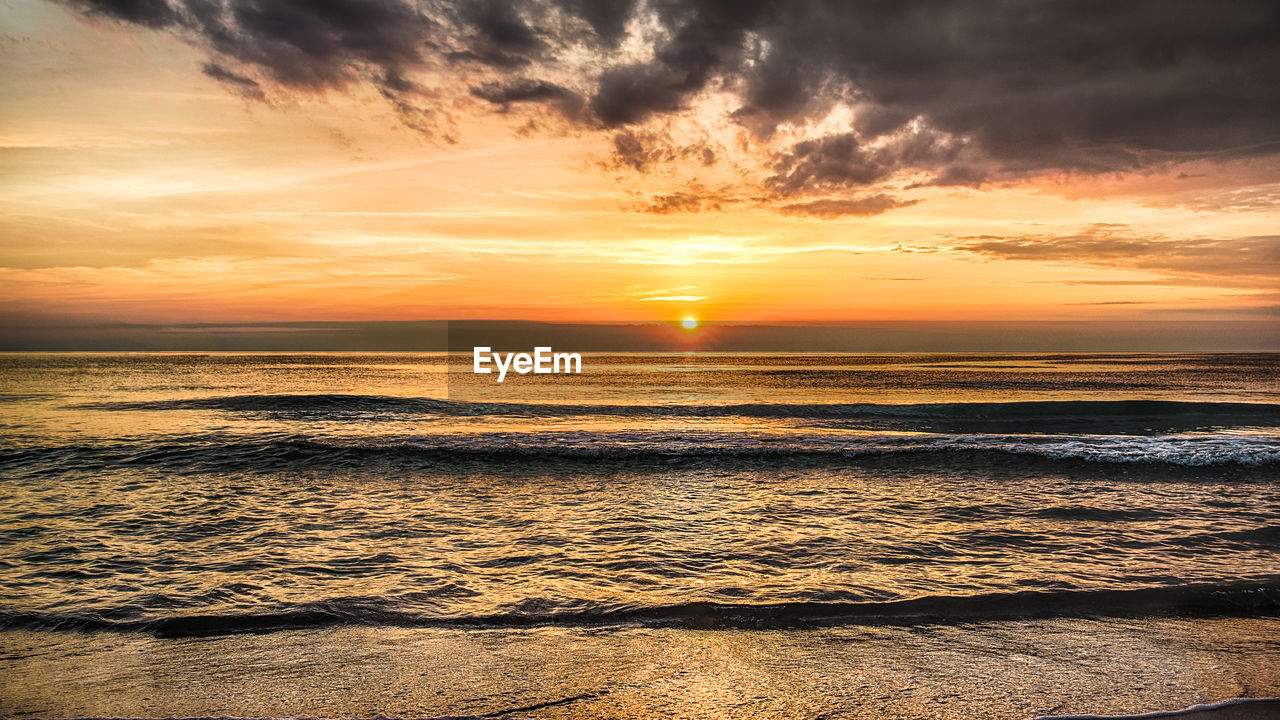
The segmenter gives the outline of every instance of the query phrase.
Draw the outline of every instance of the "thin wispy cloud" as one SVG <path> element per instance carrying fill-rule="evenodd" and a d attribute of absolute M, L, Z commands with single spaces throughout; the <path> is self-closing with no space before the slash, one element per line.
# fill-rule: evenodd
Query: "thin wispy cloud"
<path fill-rule="evenodd" d="M 1071 235 L 984 236 L 961 238 L 951 249 L 993 259 L 1065 263 L 1151 271 L 1168 277 L 1172 284 L 1214 285 L 1224 287 L 1249 287 L 1272 288 L 1280 285 L 1280 235 L 1254 236 L 1234 238 L 1177 238 L 1135 235 L 1125 226 L 1098 225 Z M 1129 284 L 1118 280 L 1093 280 L 1084 282 Z"/>

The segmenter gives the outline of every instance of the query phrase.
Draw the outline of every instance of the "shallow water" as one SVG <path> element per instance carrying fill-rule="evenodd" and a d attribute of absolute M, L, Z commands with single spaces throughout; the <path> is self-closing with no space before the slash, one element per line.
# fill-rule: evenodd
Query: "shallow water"
<path fill-rule="evenodd" d="M 429 717 L 458 715 L 554 718 L 566 720 L 648 720 L 652 718 L 732 718 L 880 720 L 1021 720 L 1046 714 L 1129 713 L 1175 709 L 1241 695 L 1275 695 L 1280 667 L 1280 620 L 1248 618 L 1176 619 L 1063 619 L 913 626 L 852 626 L 797 630 L 698 630 L 622 627 L 607 630 L 558 627 L 474 630 L 353 626 L 160 640 L 149 635 L 0 631 L 0 648 L 8 673 L 0 673 L 0 713 L 27 717 Z"/>

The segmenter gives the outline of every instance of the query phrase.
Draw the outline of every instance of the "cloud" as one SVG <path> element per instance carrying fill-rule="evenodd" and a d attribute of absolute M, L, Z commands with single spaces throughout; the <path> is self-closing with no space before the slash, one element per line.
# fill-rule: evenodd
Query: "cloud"
<path fill-rule="evenodd" d="M 1153 304 L 1153 301 L 1099 301 L 1097 302 L 1066 303 L 1069 305 L 1086 306 L 1106 306 L 1129 305 L 1134 305 Z"/>
<path fill-rule="evenodd" d="M 706 210 L 721 210 L 723 201 L 718 197 L 692 192 L 680 192 L 671 194 L 655 196 L 650 202 L 644 204 L 640 207 L 641 211 L 657 214 L 666 214 L 680 212 L 700 212 Z"/>
<path fill-rule="evenodd" d="M 902 200 L 883 194 L 877 194 L 865 197 L 846 199 L 822 199 L 801 203 L 795 203 L 782 206 L 781 211 L 787 214 L 810 215 L 825 218 L 833 218 L 843 216 L 868 216 L 881 214 L 893 209 L 918 204 L 919 200 Z"/>
<path fill-rule="evenodd" d="M 1280 320 L 1280 305 L 1240 306 L 1181 308 L 1161 308 L 1150 311 L 1150 315 L 1158 315 L 1189 318 L 1205 318 L 1209 316 L 1217 316 L 1224 319 L 1247 318 L 1255 318 L 1267 320 Z"/>
<path fill-rule="evenodd" d="M 582 97 L 572 90 L 554 83 L 526 78 L 522 78 L 506 82 L 488 82 L 470 89 L 472 95 L 485 101 L 505 112 L 515 104 L 541 103 L 550 105 L 560 112 L 566 118 L 573 119 L 579 116 L 583 109 L 584 101 Z"/>
<path fill-rule="evenodd" d="M 780 194 L 866 187 L 886 180 L 900 172 L 922 169 L 948 171 L 949 164 L 957 160 L 965 149 L 965 142 L 923 127 L 918 126 L 885 139 L 873 146 L 868 146 L 853 132 L 838 133 L 795 143 L 790 148 L 775 155 L 773 165 L 775 172 L 766 182 L 767 187 Z M 969 178 L 972 183 L 980 183 L 984 176 L 977 174 Z"/>
<path fill-rule="evenodd" d="M 901 175 L 915 175 L 917 185 L 977 185 L 1047 173 L 1103 173 L 1140 170 L 1194 158 L 1248 158 L 1280 154 L 1280 42 L 1280 7 L 1271 0 L 1137 0 L 1121 3 L 979 1 L 851 3 L 840 0 L 656 0 L 642 3 L 630 0 L 203 0 L 63 0 L 95 16 L 179 34 L 203 48 L 224 85 L 243 95 L 249 79 L 268 91 L 324 92 L 368 82 L 410 119 L 442 112 L 450 95 L 478 97 L 500 112 L 517 103 L 543 103 L 565 112 L 586 131 L 619 131 L 614 141 L 653 131 L 650 123 L 697 113 L 699 102 L 714 94 L 725 102 L 707 122 L 736 124 L 765 146 L 762 164 L 774 168 L 766 183 L 779 192 L 798 194 L 870 186 Z M 835 106 L 848 107 L 853 115 L 837 127 L 816 128 Z M 423 91 L 424 77 L 434 78 L 437 93 Z M 629 163 L 638 170 L 653 164 L 643 159 Z M 800 132 L 776 133 L 784 125 Z"/>
<path fill-rule="evenodd" d="M 1191 198 L 1178 202 L 1178 204 L 1196 211 L 1226 212 L 1230 213 L 1253 212 L 1268 212 L 1280 205 L 1280 183 L 1271 183 L 1258 186 L 1229 189 L 1215 192 L 1197 193 Z"/>
<path fill-rule="evenodd" d="M 747 202 L 747 198 L 735 195 L 730 187 L 722 187 L 718 189 L 709 188 L 697 182 L 691 182 L 683 189 L 674 193 L 646 195 L 641 201 L 631 205 L 631 209 L 654 214 L 690 213 L 720 211 L 726 206 Z"/>
<path fill-rule="evenodd" d="M 686 95 L 692 90 L 689 77 L 661 67 L 656 68 L 643 65 L 630 65 L 610 69 L 603 73 L 590 104 L 597 118 L 606 126 L 616 126 L 638 122 L 655 113 L 670 113 L 681 109 Z"/>
<path fill-rule="evenodd" d="M 471 93 L 476 96 L 496 105 L 506 105 L 517 102 L 543 102 L 563 99 L 576 96 L 574 92 L 550 82 L 522 79 L 508 83 L 487 83 L 479 87 L 472 88 Z"/>
<path fill-rule="evenodd" d="M 917 204 L 920 200 L 904 200 L 884 194 L 876 194 L 851 198 L 835 197 L 777 205 L 776 199 L 765 196 L 749 198 L 734 194 L 728 187 L 714 191 L 694 182 L 685 190 L 673 193 L 652 195 L 632 207 L 636 210 L 656 214 L 690 213 L 719 211 L 731 205 L 749 202 L 765 207 L 772 207 L 782 214 L 812 216 L 827 219 L 842 217 L 861 217 L 878 215 L 897 208 L 908 207 Z"/>
<path fill-rule="evenodd" d="M 177 22 L 179 16 L 166 0 L 97 0 L 84 3 L 90 11 L 152 28 L 160 28 Z"/>
<path fill-rule="evenodd" d="M 1172 238 L 1132 234 L 1131 228 L 1121 225 L 1095 225 L 1069 236 L 1026 235 L 1020 236 L 976 236 L 961 238 L 951 249 L 994 259 L 1066 263 L 1147 271 L 1165 275 L 1167 280 L 1071 281 L 1103 284 L 1178 284 L 1270 288 L 1280 285 L 1280 235 L 1239 237 L 1222 239 L 1204 238 Z"/>
<path fill-rule="evenodd" d="M 388 92 L 403 92 L 409 88 L 404 78 L 406 70 L 421 64 L 424 38 L 430 35 L 433 24 L 412 6 L 399 0 L 326 0 L 319 2 L 264 0 L 233 0 L 225 4 L 201 0 L 189 0 L 181 13 L 181 23 L 201 37 L 216 54 L 260 72 L 283 86 L 312 90 L 339 88 L 364 77 Z"/>
<path fill-rule="evenodd" d="M 226 69 L 215 63 L 206 63 L 202 69 L 204 74 L 228 86 L 234 91 L 244 96 L 258 100 L 265 99 L 261 86 L 257 81 Z"/>
<path fill-rule="evenodd" d="M 649 171 L 660 165 L 689 162 L 706 167 L 716 164 L 718 156 L 716 148 L 710 141 L 703 139 L 690 142 L 678 142 L 668 132 L 627 129 L 616 132 L 612 137 L 612 153 L 602 164 L 606 167 L 614 169 L 629 169 L 641 172 Z"/>

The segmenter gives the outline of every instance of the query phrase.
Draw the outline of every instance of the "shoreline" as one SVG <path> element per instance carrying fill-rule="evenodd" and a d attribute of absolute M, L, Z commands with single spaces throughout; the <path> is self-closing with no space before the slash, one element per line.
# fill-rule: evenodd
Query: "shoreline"
<path fill-rule="evenodd" d="M 1178 710 L 1156 711 L 1138 714 L 1120 715 L 1081 714 L 1075 715 L 1046 715 L 1037 717 L 1030 720 L 1152 720 L 1162 718 L 1182 718 L 1186 720 L 1264 720 L 1280 717 L 1280 697 L 1250 698 L 1241 698 L 1227 699 L 1221 702 L 1199 704 Z"/>

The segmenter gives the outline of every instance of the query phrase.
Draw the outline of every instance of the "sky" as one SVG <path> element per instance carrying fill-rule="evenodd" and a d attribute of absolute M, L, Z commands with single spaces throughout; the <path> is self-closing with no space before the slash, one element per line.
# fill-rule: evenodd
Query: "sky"
<path fill-rule="evenodd" d="M 1280 313 L 1280 7 L 1276 2 L 958 2 L 470 0 L 0 0 L 0 325 L 344 322 L 503 319 L 561 322 L 845 323 L 876 322 L 1264 322 L 1272 333 Z"/>

